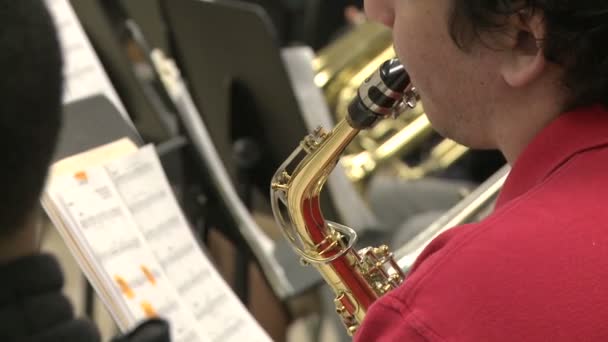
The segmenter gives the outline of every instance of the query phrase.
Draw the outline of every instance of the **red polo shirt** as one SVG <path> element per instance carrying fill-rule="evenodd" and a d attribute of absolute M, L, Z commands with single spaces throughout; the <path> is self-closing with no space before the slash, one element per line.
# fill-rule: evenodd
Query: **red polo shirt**
<path fill-rule="evenodd" d="M 608 111 L 597 106 L 565 113 L 543 130 L 528 146 L 516 162 L 500 195 L 494 212 L 480 223 L 464 225 L 447 231 L 432 242 L 421 255 L 403 285 L 382 298 L 373 305 L 356 336 L 356 341 L 551 341 L 608 341 Z"/>

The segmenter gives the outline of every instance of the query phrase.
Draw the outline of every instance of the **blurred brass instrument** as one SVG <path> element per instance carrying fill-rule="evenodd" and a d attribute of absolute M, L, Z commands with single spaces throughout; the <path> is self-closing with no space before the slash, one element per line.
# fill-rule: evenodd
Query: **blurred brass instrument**
<path fill-rule="evenodd" d="M 329 132 L 319 128 L 302 140 L 300 145 L 280 167 L 272 179 L 271 190 L 271 205 L 276 220 L 288 240 L 304 264 L 315 266 L 335 293 L 335 306 L 349 334 L 353 334 L 358 328 L 371 304 L 378 298 L 401 284 L 404 275 L 387 246 L 369 247 L 359 251 L 354 250 L 357 234 L 351 228 L 325 220 L 320 208 L 320 191 L 345 150 L 360 131 L 373 127 L 387 117 L 393 117 L 405 111 L 416 107 L 417 95 L 404 68 L 397 59 L 390 59 L 364 81 L 348 107 L 348 114 Z"/>
<path fill-rule="evenodd" d="M 383 120 L 375 126 L 359 134 L 347 148 L 346 153 L 341 160 L 349 178 L 356 183 L 362 182 L 381 166 L 385 166 L 400 178 L 411 179 L 422 178 L 432 172 L 449 167 L 467 153 L 468 149 L 448 139 L 444 139 L 430 150 L 427 157 L 416 165 L 407 165 L 400 159 L 418 148 L 433 135 L 434 131 L 423 111 L 422 104 L 418 104 L 415 109 L 401 115 L 394 120 Z M 351 31 L 321 51 L 313 62 L 313 67 L 316 73 L 315 82 L 324 92 L 331 111 L 335 114 L 338 121 L 347 115 L 349 103 L 356 94 L 359 86 L 383 61 L 395 57 L 390 30 L 382 25 L 370 22 L 365 22 L 355 26 Z"/>
<path fill-rule="evenodd" d="M 472 192 L 434 222 L 405 244 L 395 251 L 395 258 L 403 271 L 408 272 L 418 257 L 427 245 L 440 234 L 453 227 L 464 224 L 478 221 L 486 217 L 493 209 L 494 202 L 507 177 L 510 170 L 510 166 L 506 165 L 499 170 L 480 185 Z"/>

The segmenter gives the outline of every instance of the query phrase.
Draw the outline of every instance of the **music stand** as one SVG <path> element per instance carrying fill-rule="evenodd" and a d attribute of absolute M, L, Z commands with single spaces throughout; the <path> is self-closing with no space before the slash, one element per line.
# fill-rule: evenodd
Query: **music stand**
<path fill-rule="evenodd" d="M 188 82 L 195 101 L 215 146 L 231 176 L 235 180 L 236 168 L 233 158 L 233 143 L 239 137 L 235 135 L 235 125 L 241 124 L 248 131 L 254 131 L 256 140 L 262 143 L 265 153 L 263 175 L 256 179 L 257 185 L 267 193 L 271 176 L 282 162 L 291 154 L 300 141 L 310 130 L 304 117 L 303 109 L 298 102 L 291 76 L 297 78 L 301 73 L 290 66 L 289 71 L 284 63 L 287 53 L 280 50 L 269 20 L 262 8 L 255 5 L 232 1 L 211 2 L 196 0 L 161 1 L 171 38 L 173 53 L 180 64 L 180 68 Z M 294 266 L 297 261 L 281 239 L 276 246 L 277 257 L 284 266 L 293 285 L 302 286 L 294 291 L 302 290 L 319 280 L 317 274 Z M 335 221 L 336 210 L 327 192 L 322 192 L 323 215 Z"/>
<path fill-rule="evenodd" d="M 113 104 L 104 96 L 99 95 L 65 105 L 63 109 L 63 124 L 55 154 L 53 160 L 57 161 L 62 159 L 117 140 L 124 137 L 128 137 L 135 143 L 140 146 L 143 144 L 142 140 L 131 124 L 127 122 Z"/>
<path fill-rule="evenodd" d="M 253 133 L 253 137 L 262 147 L 264 154 L 257 168 L 254 183 L 265 195 L 269 193 L 270 179 L 278 167 L 293 151 L 308 131 L 296 98 L 268 17 L 259 6 L 232 1 L 212 2 L 193 0 L 172 0 L 161 2 L 171 36 L 173 52 L 188 83 L 195 102 L 215 147 L 232 181 L 239 184 L 239 170 L 234 160 L 233 145 L 239 138 L 248 137 L 247 133 Z M 327 193 L 323 193 L 324 213 L 331 216 L 335 212 Z M 290 267 L 289 272 L 309 274 L 308 280 L 318 281 L 320 276 L 311 270 L 301 270 Z M 285 266 L 292 266 L 293 252 L 279 247 L 285 257 L 281 262 L 289 260 Z"/>
<path fill-rule="evenodd" d="M 164 114 L 142 87 L 132 67 L 132 63 L 126 54 L 120 38 L 115 33 L 113 29 L 115 25 L 104 10 L 104 5 L 101 1 L 93 0 L 71 0 L 70 2 L 75 11 L 98 55 L 113 85 L 119 94 L 136 127 L 146 141 L 156 143 L 172 138 L 171 132 L 166 126 Z"/>
<path fill-rule="evenodd" d="M 262 8 L 256 5 L 234 1 L 211 2 L 192 0 L 161 1 L 168 25 L 174 54 L 189 84 L 191 92 L 218 151 L 232 178 L 236 180 L 237 168 L 233 159 L 233 145 L 240 137 L 254 138 L 262 146 L 263 156 L 256 170 L 255 184 L 266 194 L 273 173 L 291 153 L 303 137 L 308 133 L 281 58 L 280 49 L 270 20 Z"/>

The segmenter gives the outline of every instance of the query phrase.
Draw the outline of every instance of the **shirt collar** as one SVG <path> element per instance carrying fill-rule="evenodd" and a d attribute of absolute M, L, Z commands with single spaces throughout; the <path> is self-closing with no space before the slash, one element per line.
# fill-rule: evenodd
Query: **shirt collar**
<path fill-rule="evenodd" d="M 564 113 L 541 131 L 524 150 L 514 164 L 497 200 L 496 209 L 526 192 L 549 176 L 574 155 L 582 151 L 603 145 L 608 144 L 608 110 L 598 105 L 579 109 Z"/>

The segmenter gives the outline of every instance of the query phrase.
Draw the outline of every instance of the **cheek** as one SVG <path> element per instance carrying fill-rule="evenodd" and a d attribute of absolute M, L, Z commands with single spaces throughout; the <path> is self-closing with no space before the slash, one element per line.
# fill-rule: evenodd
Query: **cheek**
<path fill-rule="evenodd" d="M 395 51 L 409 73 L 414 84 L 419 90 L 424 102 L 433 102 L 433 107 L 441 107 L 441 103 L 460 91 L 461 87 L 465 86 L 471 76 L 470 71 L 466 64 L 466 59 L 450 39 L 446 32 L 438 28 L 440 21 L 436 20 L 429 23 L 405 16 L 397 18 L 395 25 L 394 36 Z"/>
<path fill-rule="evenodd" d="M 366 16 L 372 21 L 381 23 L 390 28 L 392 28 L 394 21 L 394 8 L 392 5 L 391 0 L 364 0 L 364 7 Z"/>
<path fill-rule="evenodd" d="M 419 90 L 422 96 L 428 96 L 432 91 L 433 78 L 441 78 L 440 74 L 442 73 L 443 66 L 439 65 L 435 60 L 436 56 L 432 53 L 433 49 L 428 43 L 417 34 L 415 28 L 409 29 L 408 25 L 396 23 L 394 34 L 394 45 L 395 51 L 400 60 L 410 75 L 413 83 Z"/>
<path fill-rule="evenodd" d="M 421 85 L 423 78 L 431 71 L 438 73 L 443 66 L 437 65 L 443 53 L 440 38 L 434 25 L 429 25 L 425 20 L 421 20 L 420 16 L 405 9 L 401 9 L 394 23 L 393 37 L 395 50 L 399 58 L 414 81 Z"/>

